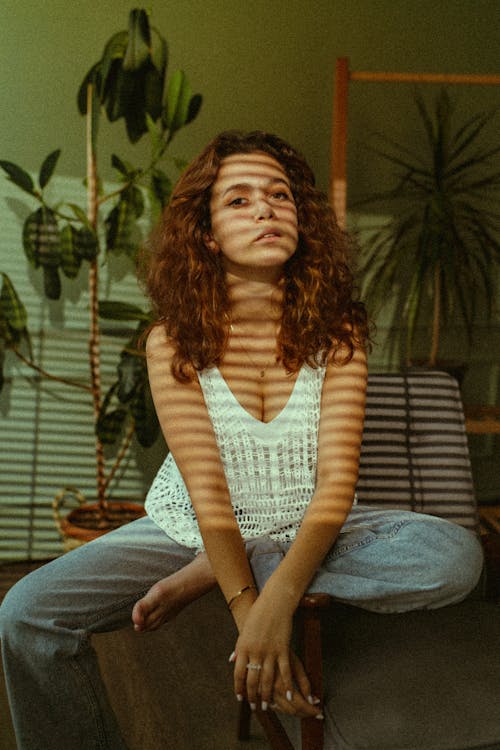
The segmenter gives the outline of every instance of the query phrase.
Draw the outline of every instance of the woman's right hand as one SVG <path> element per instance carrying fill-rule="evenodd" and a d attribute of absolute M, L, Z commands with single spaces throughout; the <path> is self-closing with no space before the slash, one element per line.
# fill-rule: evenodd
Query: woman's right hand
<path fill-rule="evenodd" d="M 296 716 L 299 718 L 309 718 L 313 717 L 322 720 L 323 716 L 321 709 L 319 706 L 320 700 L 311 694 L 311 688 L 310 683 L 303 666 L 297 655 L 292 651 L 290 651 L 290 664 L 295 684 L 295 688 L 292 692 L 291 697 L 287 692 L 280 674 L 276 676 L 273 692 L 273 700 L 271 704 L 271 708 L 276 711 L 287 714 Z"/>

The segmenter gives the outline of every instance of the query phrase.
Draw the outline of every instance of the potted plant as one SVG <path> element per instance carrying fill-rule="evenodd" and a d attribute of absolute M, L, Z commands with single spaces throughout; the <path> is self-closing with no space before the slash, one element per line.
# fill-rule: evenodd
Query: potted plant
<path fill-rule="evenodd" d="M 145 198 L 149 199 L 153 217 L 168 202 L 172 182 L 159 165 L 176 133 L 195 118 L 201 106 L 201 95 L 194 95 L 183 71 L 177 71 L 166 81 L 168 49 L 166 40 L 151 24 L 146 10 L 134 8 L 129 15 L 128 29 L 114 34 L 106 44 L 101 58 L 91 67 L 78 91 L 78 107 L 85 120 L 86 176 L 86 207 L 71 202 L 53 205 L 47 199 L 46 190 L 58 162 L 60 150 L 54 151 L 43 160 L 36 185 L 30 174 L 12 161 L 1 160 L 0 166 L 14 184 L 34 199 L 38 206 L 24 221 L 23 246 L 29 264 L 43 274 L 45 296 L 55 301 L 62 295 L 61 274 L 71 280 L 86 272 L 89 304 L 88 355 L 88 383 L 61 378 L 43 369 L 33 357 L 25 307 L 7 274 L 1 272 L 0 307 L 0 388 L 3 383 L 2 369 L 6 353 L 10 352 L 43 377 L 60 381 L 85 393 L 89 401 L 89 416 L 95 427 L 95 462 L 96 498 L 89 504 L 76 487 L 63 488 L 54 500 L 55 516 L 68 549 L 144 513 L 142 505 L 121 503 L 110 499 L 110 487 L 135 435 L 141 446 L 151 446 L 158 434 L 159 428 L 151 398 L 144 359 L 137 351 L 137 340 L 150 318 L 149 312 L 129 303 L 100 300 L 100 272 L 102 264 L 112 255 L 124 254 L 135 262 L 139 247 L 136 235 L 137 223 L 145 211 Z M 129 141 L 134 145 L 147 133 L 151 142 L 151 158 L 145 166 L 137 167 L 113 154 L 110 160 L 118 176 L 118 185 L 103 193 L 97 149 L 99 127 L 103 114 L 111 123 L 124 118 Z M 101 322 L 103 318 L 134 322 L 137 327 L 133 337 L 124 343 L 117 368 L 117 379 L 105 394 L 101 382 L 102 337 Z M 63 519 L 59 510 L 75 497 L 82 505 Z M 118 444 L 111 466 L 106 465 L 104 445 Z"/>
<path fill-rule="evenodd" d="M 396 169 L 394 187 L 357 202 L 356 207 L 379 203 L 390 211 L 391 217 L 385 224 L 369 231 L 361 241 L 362 257 L 360 267 L 362 294 L 373 313 L 380 312 L 388 303 L 392 305 L 394 330 L 406 335 L 405 356 L 407 366 L 415 363 L 415 333 L 420 323 L 430 324 L 431 334 L 425 365 L 436 367 L 440 351 L 442 325 L 451 322 L 462 322 L 470 341 L 477 309 L 483 309 L 491 316 L 496 295 L 494 272 L 500 258 L 500 249 L 498 232 L 500 215 L 495 206 L 500 186 L 500 172 L 492 163 L 500 147 L 487 145 L 486 130 L 495 116 L 495 112 L 475 114 L 462 123 L 455 125 L 454 106 L 447 91 L 443 88 L 435 99 L 433 107 L 428 107 L 419 92 L 415 96 L 425 147 L 422 153 L 381 136 L 383 146 L 374 146 L 374 151 Z M 394 336 L 391 344 L 400 343 Z"/>

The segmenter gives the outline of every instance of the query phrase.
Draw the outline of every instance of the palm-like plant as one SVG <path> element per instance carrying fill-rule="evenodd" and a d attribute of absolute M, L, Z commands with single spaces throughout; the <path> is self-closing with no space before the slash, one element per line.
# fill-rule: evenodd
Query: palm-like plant
<path fill-rule="evenodd" d="M 433 110 L 429 110 L 422 96 L 417 93 L 415 99 L 427 146 L 426 153 L 421 154 L 381 136 L 385 146 L 373 148 L 377 154 L 396 168 L 396 182 L 393 188 L 357 202 L 356 206 L 382 202 L 389 207 L 392 217 L 385 225 L 368 234 L 362 244 L 361 278 L 363 296 L 374 311 L 380 310 L 397 295 L 396 314 L 406 329 L 406 359 L 409 364 L 412 360 L 416 327 L 427 311 L 431 310 L 432 328 L 428 364 L 435 367 L 439 352 L 441 325 L 453 319 L 462 321 L 470 339 L 477 309 L 485 307 L 487 315 L 491 316 L 495 295 L 494 269 L 500 258 L 499 236 L 500 216 L 494 204 L 500 187 L 500 171 L 492 165 L 500 146 L 485 146 L 485 128 L 492 122 L 496 112 L 476 114 L 457 127 L 454 123 L 454 106 L 445 88 L 436 98 Z"/>
<path fill-rule="evenodd" d="M 137 355 L 136 340 L 149 321 L 149 313 L 136 306 L 120 302 L 106 302 L 99 299 L 99 270 L 109 256 L 122 254 L 134 261 L 138 252 L 137 223 L 144 213 L 146 194 L 153 208 L 160 209 L 169 201 L 171 181 L 159 164 L 175 134 L 196 117 L 201 105 L 201 95 L 194 95 L 183 71 L 174 72 L 166 86 L 167 42 L 151 25 L 145 9 L 135 9 L 130 12 L 128 29 L 114 34 L 105 46 L 102 57 L 91 67 L 78 91 L 78 108 L 86 120 L 86 207 L 73 203 L 50 205 L 45 190 L 57 166 L 60 150 L 53 151 L 42 163 L 37 186 L 28 172 L 11 161 L 0 161 L 9 179 L 40 204 L 25 220 L 23 232 L 23 246 L 29 264 L 43 273 L 45 296 L 52 300 L 59 299 L 62 291 L 61 274 L 74 280 L 87 265 L 90 307 L 89 324 L 89 382 L 70 381 L 47 372 L 34 360 L 29 336 L 26 310 L 7 274 L 1 273 L 0 306 L 0 388 L 3 361 L 8 350 L 41 375 L 89 393 L 95 429 L 96 493 L 101 516 L 106 517 L 110 485 L 135 433 L 142 446 L 151 446 L 158 433 L 158 425 L 153 406 L 143 358 Z M 134 144 L 147 132 L 151 141 L 151 160 L 143 167 L 136 167 L 112 154 L 111 162 L 118 175 L 119 187 L 106 194 L 102 193 L 97 158 L 98 131 L 102 113 L 112 122 L 124 118 L 129 140 Z M 124 346 L 117 370 L 117 380 L 105 395 L 102 391 L 100 318 L 137 322 L 137 333 Z M 103 444 L 116 442 L 121 435 L 123 440 L 111 467 L 106 468 Z"/>

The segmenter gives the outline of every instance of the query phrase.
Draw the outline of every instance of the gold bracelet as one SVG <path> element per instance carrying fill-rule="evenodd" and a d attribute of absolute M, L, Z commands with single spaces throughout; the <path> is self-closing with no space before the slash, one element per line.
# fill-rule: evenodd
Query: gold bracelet
<path fill-rule="evenodd" d="M 231 598 L 227 604 L 227 605 L 230 611 L 235 600 L 239 597 L 245 592 L 252 589 L 257 590 L 257 587 L 254 585 L 247 585 L 240 590 Z"/>

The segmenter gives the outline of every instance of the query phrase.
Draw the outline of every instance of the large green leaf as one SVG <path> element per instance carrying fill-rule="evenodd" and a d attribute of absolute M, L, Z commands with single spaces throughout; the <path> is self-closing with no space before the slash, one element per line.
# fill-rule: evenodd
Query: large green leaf
<path fill-rule="evenodd" d="M 129 163 L 124 161 L 119 157 L 115 154 L 112 154 L 111 161 L 112 167 L 118 171 L 127 181 L 132 178 L 136 172 L 133 166 Z"/>
<path fill-rule="evenodd" d="M 99 313 L 102 318 L 120 321 L 140 321 L 149 322 L 150 318 L 150 314 L 142 310 L 139 306 L 129 303 L 107 300 L 101 300 L 99 303 Z"/>
<path fill-rule="evenodd" d="M 73 238 L 75 253 L 80 258 L 91 262 L 97 257 L 99 250 L 98 241 L 94 232 L 86 226 L 79 228 L 73 228 Z"/>
<path fill-rule="evenodd" d="M 162 113 L 163 106 L 162 102 L 164 83 L 164 78 L 156 69 L 152 64 L 149 64 L 144 72 L 144 123 L 147 127 L 145 116 L 148 115 L 155 121 L 159 119 Z"/>
<path fill-rule="evenodd" d="M 202 104 L 203 98 L 201 94 L 196 94 L 191 97 L 188 108 L 187 116 L 186 120 L 184 124 L 186 125 L 192 122 L 197 116 L 201 108 Z"/>
<path fill-rule="evenodd" d="M 111 123 L 122 117 L 126 117 L 131 99 L 131 91 L 133 88 L 135 80 L 133 74 L 123 70 L 122 64 L 119 60 L 114 62 L 108 74 L 106 94 L 104 100 L 107 116 Z"/>
<path fill-rule="evenodd" d="M 151 30 L 153 32 L 152 36 L 151 57 L 151 61 L 154 66 L 163 79 L 165 78 L 166 71 L 168 63 L 168 45 L 166 40 L 158 31 L 158 30 L 152 27 Z"/>
<path fill-rule="evenodd" d="M 0 167 L 7 173 L 8 179 L 21 189 L 33 195 L 35 194 L 35 187 L 32 179 L 28 172 L 27 172 L 19 166 L 12 162 L 3 160 L 0 160 Z"/>
<path fill-rule="evenodd" d="M 39 180 L 40 188 L 44 188 L 48 183 L 54 171 L 61 153 L 61 149 L 57 149 L 49 154 L 46 158 L 42 164 L 39 175 Z"/>
<path fill-rule="evenodd" d="M 136 437 L 141 446 L 147 448 L 151 447 L 156 440 L 160 432 L 160 427 L 147 378 L 142 386 L 133 396 L 130 406 L 131 412 L 134 419 Z"/>
<path fill-rule="evenodd" d="M 148 16 L 145 10 L 141 9 L 132 9 L 129 15 L 128 42 L 123 63 L 123 69 L 131 71 L 137 71 L 143 66 L 150 56 L 151 40 L 151 36 Z"/>
<path fill-rule="evenodd" d="M 61 267 L 66 277 L 73 280 L 78 274 L 81 264 L 81 258 L 75 251 L 74 235 L 75 231 L 73 227 L 68 224 L 63 227 L 60 235 L 61 257 Z"/>
<path fill-rule="evenodd" d="M 133 236 L 137 220 L 142 214 L 144 209 L 144 201 L 141 190 L 135 186 L 131 186 L 122 192 L 119 200 L 115 206 L 110 212 L 105 220 L 106 232 L 106 246 L 108 251 L 115 253 L 125 253 L 132 257 L 135 257 L 138 247 L 137 239 Z"/>
<path fill-rule="evenodd" d="M 118 367 L 118 386 L 117 395 L 120 402 L 125 403 L 130 400 L 137 388 L 142 384 L 146 376 L 145 369 L 142 357 L 125 349 L 122 351 Z"/>
<path fill-rule="evenodd" d="M 127 46 L 128 38 L 128 31 L 122 31 L 113 35 L 107 43 L 103 52 L 102 58 L 99 62 L 102 80 L 101 100 L 103 103 L 110 92 L 110 89 L 113 85 L 113 78 L 109 79 L 112 69 L 117 68 L 116 63 L 119 63 L 118 67 L 121 67 Z"/>
<path fill-rule="evenodd" d="M 147 62 L 139 71 L 129 74 L 131 78 L 127 90 L 127 105 L 125 113 L 125 121 L 128 138 L 133 143 L 137 142 L 148 129 L 146 119 L 147 113 L 155 120 L 159 117 L 162 111 L 163 82 L 151 62 Z"/>
<path fill-rule="evenodd" d="M 51 300 L 59 300 L 61 293 L 61 282 L 59 272 L 57 267 L 43 266 L 44 293 L 47 298 Z"/>
<path fill-rule="evenodd" d="M 23 244 L 29 262 L 35 267 L 57 268 L 61 261 L 61 252 L 59 231 L 56 213 L 46 206 L 42 206 L 29 215 L 25 221 L 23 229 Z"/>
<path fill-rule="evenodd" d="M 25 331 L 27 326 L 27 312 L 25 306 L 21 301 L 8 275 L 2 272 L 2 285 L 0 293 L 0 316 L 14 332 L 20 333 Z"/>
<path fill-rule="evenodd" d="M 88 86 L 93 85 L 99 93 L 102 87 L 101 62 L 99 61 L 92 66 L 85 76 L 79 88 L 77 95 L 77 106 L 81 115 L 85 115 L 87 113 L 88 103 Z"/>
<path fill-rule="evenodd" d="M 173 185 L 171 180 L 167 174 L 162 170 L 155 168 L 151 174 L 151 192 L 154 199 L 158 204 L 160 208 L 166 207 L 170 199 Z"/>
<path fill-rule="evenodd" d="M 192 91 L 191 86 L 185 74 L 182 70 L 178 70 L 173 74 L 168 83 L 165 106 L 164 121 L 165 126 L 170 132 L 171 136 L 184 125 L 188 122 L 189 108 L 192 95 Z"/>
<path fill-rule="evenodd" d="M 97 436 L 103 444 L 110 445 L 114 444 L 121 434 L 128 415 L 127 409 L 123 406 L 113 407 L 112 404 L 118 384 L 114 383 L 106 394 L 100 409 L 95 428 Z"/>
<path fill-rule="evenodd" d="M 67 203 L 68 206 L 72 211 L 76 219 L 89 229 L 92 229 L 88 218 L 85 212 L 78 204 L 72 203 Z"/>
<path fill-rule="evenodd" d="M 131 235 L 133 228 L 133 212 L 128 202 L 121 200 L 110 212 L 105 220 L 106 234 L 106 248 L 109 252 L 118 253 L 124 252 L 127 254 L 132 254 L 135 248 L 135 244 L 132 239 Z"/>

